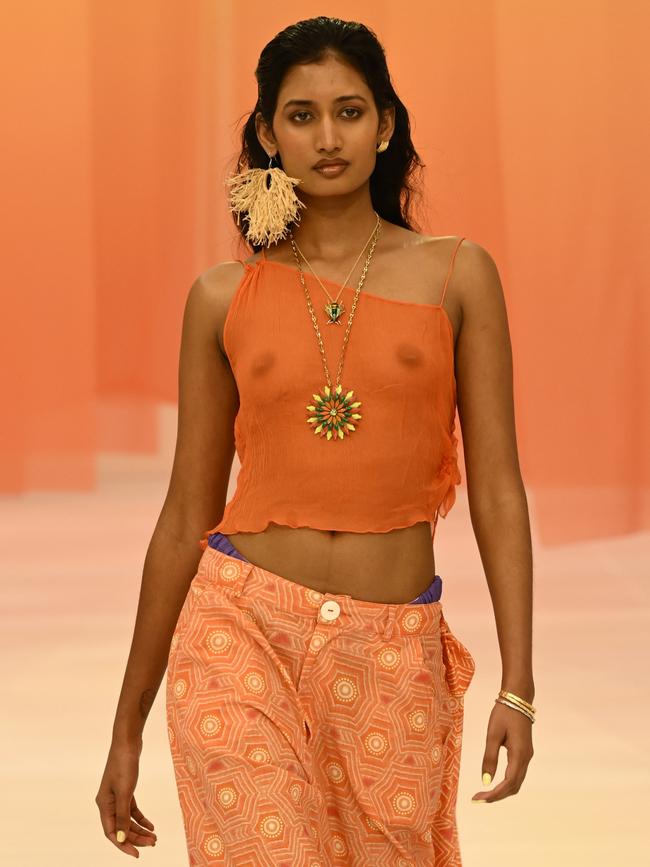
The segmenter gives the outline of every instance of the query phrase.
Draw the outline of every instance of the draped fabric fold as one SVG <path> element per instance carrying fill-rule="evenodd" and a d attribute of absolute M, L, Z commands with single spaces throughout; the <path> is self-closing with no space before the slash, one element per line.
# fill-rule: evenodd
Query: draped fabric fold
<path fill-rule="evenodd" d="M 456 486 L 460 484 L 462 479 L 458 464 L 458 439 L 452 430 L 449 445 L 445 453 L 441 463 L 439 474 L 441 478 L 447 480 L 447 488 L 438 508 L 438 514 L 445 518 L 453 506 L 456 500 Z"/>

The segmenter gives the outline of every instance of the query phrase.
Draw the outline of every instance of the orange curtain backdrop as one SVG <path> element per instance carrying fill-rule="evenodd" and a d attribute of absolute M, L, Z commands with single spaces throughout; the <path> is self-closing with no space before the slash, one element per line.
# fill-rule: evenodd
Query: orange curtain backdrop
<path fill-rule="evenodd" d="M 3 18 L 3 303 L 2 332 L 4 404 L 0 488 L 5 493 L 93 488 L 98 451 L 151 452 L 157 450 L 156 405 L 177 400 L 177 368 L 182 312 L 187 290 L 197 274 L 216 262 L 245 254 L 227 210 L 223 182 L 234 167 L 243 119 L 256 100 L 255 65 L 262 46 L 291 21 L 324 13 L 320 3 L 248 4 L 244 23 L 234 4 L 204 0 L 141 0 L 137 3 L 72 0 L 55 4 L 34 1 L 5 4 Z M 515 365 L 515 395 L 520 459 L 540 542 L 550 544 L 647 529 L 650 524 L 650 372 L 648 222 L 650 137 L 645 107 L 650 100 L 650 75 L 643 37 L 650 30 L 650 7 L 640 2 L 463 0 L 453 4 L 415 3 L 406 15 L 392 3 L 330 3 L 326 13 L 368 23 L 384 44 L 396 89 L 411 112 L 414 142 L 426 165 L 425 208 L 415 215 L 422 231 L 433 234 L 462 234 L 483 245 L 497 261 L 507 299 Z"/>

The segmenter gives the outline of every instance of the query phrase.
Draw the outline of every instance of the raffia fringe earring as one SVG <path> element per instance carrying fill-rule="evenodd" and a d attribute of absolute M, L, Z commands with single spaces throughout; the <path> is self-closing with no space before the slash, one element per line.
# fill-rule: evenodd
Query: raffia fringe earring
<path fill-rule="evenodd" d="M 230 186 L 229 207 L 232 212 L 237 214 L 237 224 L 240 225 L 240 215 L 244 213 L 244 219 L 248 224 L 246 231 L 247 240 L 252 244 L 269 246 L 286 237 L 289 222 L 300 221 L 300 208 L 306 208 L 305 204 L 298 199 L 294 191 L 294 185 L 300 183 L 301 179 L 289 177 L 280 167 L 272 168 L 273 155 L 267 169 L 248 169 L 239 174 L 230 176 L 225 183 Z"/>

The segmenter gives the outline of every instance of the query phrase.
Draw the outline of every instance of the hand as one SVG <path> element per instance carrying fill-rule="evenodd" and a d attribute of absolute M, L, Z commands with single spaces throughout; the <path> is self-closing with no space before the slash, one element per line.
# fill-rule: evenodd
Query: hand
<path fill-rule="evenodd" d="M 489 721 L 482 767 L 482 773 L 488 772 L 493 779 L 497 768 L 499 747 L 505 745 L 508 757 L 504 780 L 489 791 L 476 792 L 471 801 L 496 801 L 517 793 L 521 786 L 526 774 L 528 765 L 534 753 L 532 742 L 532 722 L 522 713 L 499 702 L 495 702 Z"/>
<path fill-rule="evenodd" d="M 122 851 L 135 857 L 140 857 L 135 846 L 155 846 L 157 836 L 153 833 L 154 825 L 142 813 L 138 808 L 133 794 L 138 777 L 139 760 L 142 744 L 141 740 L 136 743 L 126 742 L 122 743 L 114 742 L 111 747 L 98 793 L 95 799 L 99 809 L 101 821 L 105 835 L 109 839 Z M 124 842 L 117 842 L 117 831 L 123 831 L 127 834 Z"/>

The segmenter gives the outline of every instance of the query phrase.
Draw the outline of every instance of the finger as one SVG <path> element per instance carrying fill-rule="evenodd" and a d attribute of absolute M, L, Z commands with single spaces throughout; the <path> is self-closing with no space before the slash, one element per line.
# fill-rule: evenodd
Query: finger
<path fill-rule="evenodd" d="M 513 754 L 509 752 L 508 762 L 505 773 L 504 781 L 502 781 L 490 791 L 486 793 L 483 799 L 489 803 L 512 795 L 518 792 L 525 777 L 526 767 L 527 763 L 525 762 L 522 754 L 518 753 Z"/>
<path fill-rule="evenodd" d="M 153 832 L 148 829 L 143 827 L 133 819 L 131 819 L 129 829 L 132 833 L 141 835 L 145 838 L 151 840 L 157 840 L 157 835 Z"/>
<path fill-rule="evenodd" d="M 127 837 L 130 842 L 137 846 L 155 846 L 157 839 L 155 834 L 146 829 L 141 828 L 134 820 L 131 820 L 129 831 Z"/>
<path fill-rule="evenodd" d="M 495 761 L 491 763 L 484 758 L 482 766 L 482 784 L 485 786 L 489 786 L 492 782 L 496 774 L 497 768 L 497 762 Z"/>
<path fill-rule="evenodd" d="M 116 796 L 115 843 L 123 850 L 139 856 L 131 839 L 131 822 L 130 809 L 132 796 L 132 792 L 119 792 Z"/>
<path fill-rule="evenodd" d="M 139 853 L 135 846 L 130 841 L 128 834 L 123 842 L 118 841 L 116 831 L 106 836 L 121 850 L 136 857 L 139 857 Z"/>
<path fill-rule="evenodd" d="M 144 815 L 137 805 L 136 800 L 134 795 L 132 801 L 132 808 L 131 813 L 134 818 L 142 825 L 148 828 L 153 831 L 154 829 L 154 824 L 148 819 Z"/>
<path fill-rule="evenodd" d="M 153 831 L 154 827 L 152 822 L 146 818 L 138 806 L 136 800 L 135 795 L 133 795 L 131 801 L 131 815 L 134 820 L 136 820 L 140 827 L 134 822 L 132 822 L 132 830 L 156 840 L 156 835 Z"/>
<path fill-rule="evenodd" d="M 483 785 L 489 785 L 495 777 L 498 766 L 499 750 L 504 744 L 505 733 L 501 736 L 497 736 L 489 733 L 486 739 L 486 746 L 482 762 L 481 776 Z M 476 800 L 478 794 L 484 795 L 485 791 L 477 794 L 471 799 Z M 485 776 L 489 774 L 489 779 Z"/>
<path fill-rule="evenodd" d="M 107 836 L 114 831 L 114 799 L 111 793 L 109 796 L 100 791 L 95 799 L 100 815 L 100 819 L 104 833 Z"/>

